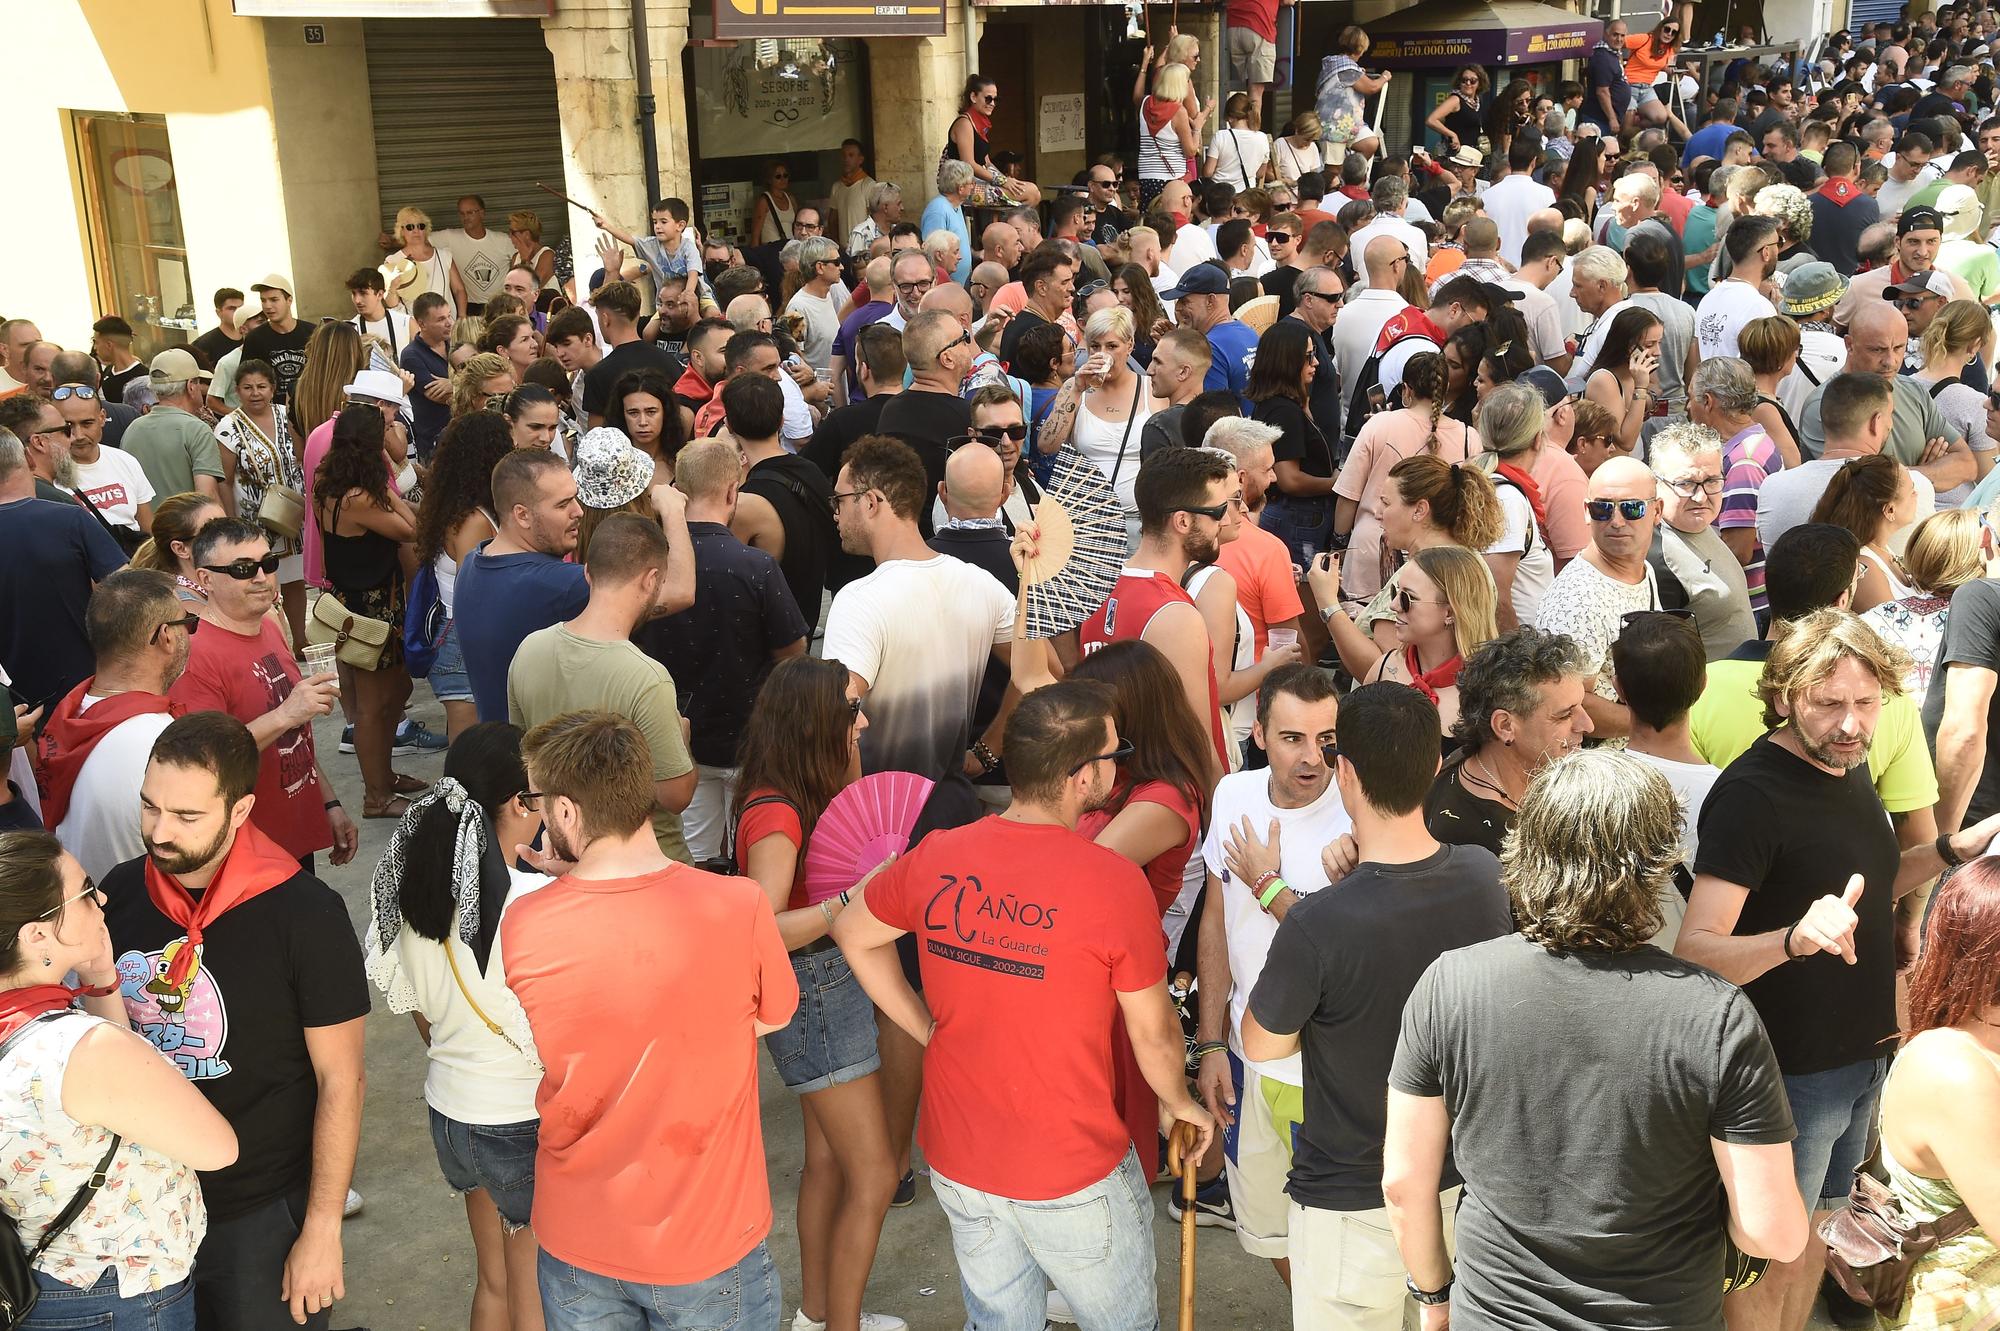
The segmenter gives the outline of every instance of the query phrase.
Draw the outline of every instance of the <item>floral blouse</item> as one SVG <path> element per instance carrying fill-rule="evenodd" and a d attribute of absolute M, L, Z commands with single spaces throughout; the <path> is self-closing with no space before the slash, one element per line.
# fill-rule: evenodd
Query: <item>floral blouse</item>
<path fill-rule="evenodd" d="M 269 486 L 284 485 L 303 495 L 305 487 L 298 451 L 290 435 L 285 406 L 273 404 L 277 438 L 268 438 L 240 409 L 229 412 L 215 427 L 218 443 L 236 457 L 237 512 L 254 520 Z M 289 556 L 301 552 L 297 540 L 270 530 L 271 549 L 274 554 Z"/>

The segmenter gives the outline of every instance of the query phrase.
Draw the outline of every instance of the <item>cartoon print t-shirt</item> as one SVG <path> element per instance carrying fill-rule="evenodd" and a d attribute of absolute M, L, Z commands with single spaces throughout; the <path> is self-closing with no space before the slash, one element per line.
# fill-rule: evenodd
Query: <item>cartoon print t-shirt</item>
<path fill-rule="evenodd" d="M 924 992 L 937 1026 L 924 1056 L 926 1106 L 920 1129 L 925 1158 L 938 1173 L 967 1187 L 1029 1202 L 1067 1196 L 1107 1177 L 1133 1145 L 1113 1093 L 1111 1031 L 1118 993 L 1145 990 L 1165 979 L 1165 955 L 1157 906 L 1139 867 L 1062 826 L 1027 824 L 991 815 L 972 825 L 932 833 L 867 884 L 865 899 L 871 914 L 917 938 Z"/>
<path fill-rule="evenodd" d="M 238 1218 L 280 1196 L 302 1192 L 309 1184 L 317 1088 L 304 1031 L 365 1017 L 371 1006 L 362 953 L 345 905 L 333 890 L 304 872 L 226 912 L 207 928 L 200 954 L 183 989 L 169 991 L 160 980 L 186 941 L 184 930 L 156 909 L 143 881 L 143 858 L 117 866 L 102 882 L 122 997 L 133 1025 L 189 1078 L 234 1127 L 240 1148 L 235 1165 L 201 1175 L 203 1195 L 214 1220 Z"/>

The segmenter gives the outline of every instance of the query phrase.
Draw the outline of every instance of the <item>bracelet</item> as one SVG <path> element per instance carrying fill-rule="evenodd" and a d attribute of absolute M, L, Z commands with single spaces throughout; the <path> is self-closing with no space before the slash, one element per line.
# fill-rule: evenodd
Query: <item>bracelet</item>
<path fill-rule="evenodd" d="M 1193 1051 L 1194 1057 L 1198 1060 L 1210 1053 L 1221 1052 L 1227 1052 L 1227 1043 L 1220 1041 L 1209 1041 L 1196 1044 Z"/>
<path fill-rule="evenodd" d="M 1270 884 L 1258 897 L 1260 907 L 1268 912 L 1272 903 L 1281 892 L 1288 890 L 1289 886 L 1282 877 L 1273 875 Z"/>
<path fill-rule="evenodd" d="M 1942 833 L 1936 838 L 1935 849 L 1940 859 L 1946 867 L 1958 867 L 1964 863 L 1963 858 L 1957 855 L 1951 844 L 1951 833 Z"/>
<path fill-rule="evenodd" d="M 1796 921 L 1785 930 L 1781 943 L 1781 946 L 1786 960 L 1798 959 L 1792 951 L 1790 945 L 1794 932 L 1800 923 Z"/>
<path fill-rule="evenodd" d="M 342 807 L 340 799 L 334 798 L 326 801 L 323 806 L 324 809 L 329 811 L 333 809 Z"/>
<path fill-rule="evenodd" d="M 817 904 L 828 929 L 831 930 L 834 924 L 834 915 L 829 900 L 824 899 Z"/>
<path fill-rule="evenodd" d="M 985 773 L 990 773 L 1000 766 L 1001 760 L 999 756 L 992 751 L 982 737 L 974 742 L 970 750 L 979 761 Z"/>
<path fill-rule="evenodd" d="M 1260 896 L 1270 881 L 1280 876 L 1280 871 L 1276 869 L 1269 869 L 1258 875 L 1251 885 L 1252 896 Z"/>
<path fill-rule="evenodd" d="M 850 890 L 843 890 L 838 895 L 838 899 L 844 910 L 850 903 Z"/>

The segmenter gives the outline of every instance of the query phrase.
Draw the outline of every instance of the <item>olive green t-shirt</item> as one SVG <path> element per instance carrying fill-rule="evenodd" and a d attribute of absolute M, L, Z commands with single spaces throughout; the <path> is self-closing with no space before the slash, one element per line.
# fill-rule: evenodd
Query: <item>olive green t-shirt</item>
<path fill-rule="evenodd" d="M 684 738 L 675 687 L 667 670 L 628 641 L 600 641 L 583 638 L 560 623 L 531 633 L 516 651 L 507 676 L 509 722 L 525 730 L 553 717 L 576 710 L 602 710 L 630 720 L 643 734 L 651 748 L 653 781 L 669 780 L 687 774 L 694 766 Z M 690 862 L 679 815 L 656 807 L 651 818 L 661 850 L 674 860 Z"/>
<path fill-rule="evenodd" d="M 211 428 L 195 416 L 172 406 L 158 405 L 127 428 L 119 445 L 139 462 L 155 492 L 160 498 L 194 491 L 196 475 L 207 475 L 220 481 L 224 476 L 219 444 Z"/>

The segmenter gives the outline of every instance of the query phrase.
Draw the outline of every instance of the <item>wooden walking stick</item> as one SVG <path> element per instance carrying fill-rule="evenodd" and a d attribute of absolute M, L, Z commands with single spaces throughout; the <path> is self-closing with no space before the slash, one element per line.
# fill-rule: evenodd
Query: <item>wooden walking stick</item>
<path fill-rule="evenodd" d="M 1198 1134 L 1193 1125 L 1185 1122 L 1176 1122 L 1169 1138 L 1168 1159 L 1170 1172 L 1178 1176 L 1182 1202 L 1178 1331 L 1194 1331 L 1197 1170 L 1200 1156 L 1193 1150 Z"/>

